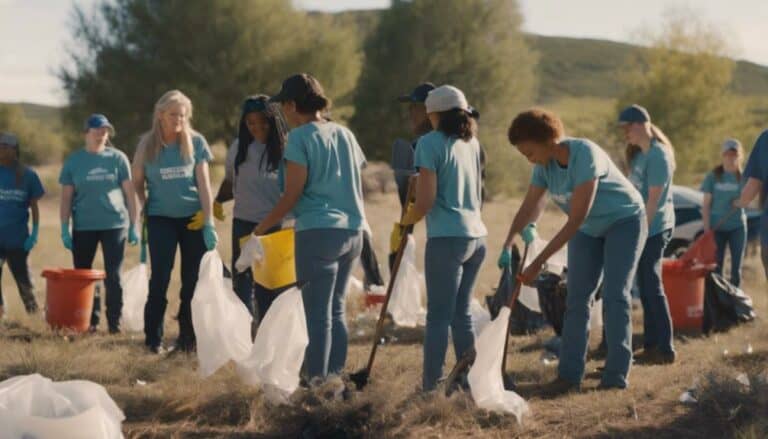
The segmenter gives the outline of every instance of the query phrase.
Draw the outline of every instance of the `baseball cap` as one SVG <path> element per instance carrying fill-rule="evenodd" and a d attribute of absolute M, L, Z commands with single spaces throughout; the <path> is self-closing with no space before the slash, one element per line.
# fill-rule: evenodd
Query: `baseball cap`
<path fill-rule="evenodd" d="M 434 90 L 436 87 L 433 83 L 429 82 L 425 82 L 415 87 L 410 94 L 401 95 L 398 99 L 399 102 L 410 103 L 424 103 L 430 91 Z"/>
<path fill-rule="evenodd" d="M 305 73 L 292 75 L 283 81 L 280 91 L 275 95 L 269 99 L 270 103 L 290 101 L 294 101 L 302 98 L 311 93 L 322 96 L 324 95 L 324 91 L 318 81 L 312 75 Z"/>
<path fill-rule="evenodd" d="M 640 123 L 651 122 L 651 118 L 647 110 L 643 107 L 636 104 L 634 104 L 621 111 L 618 120 L 620 124 L 633 123 Z"/>
<path fill-rule="evenodd" d="M 16 148 L 19 146 L 19 141 L 17 136 L 11 133 L 5 132 L 0 132 L 0 144 L 5 145 Z"/>
<path fill-rule="evenodd" d="M 741 142 L 736 139 L 732 139 L 732 138 L 724 141 L 721 147 L 721 152 L 726 152 L 732 150 L 739 150 L 741 147 Z"/>
<path fill-rule="evenodd" d="M 113 137 L 115 134 L 115 130 L 113 125 L 109 121 L 105 115 L 101 114 L 93 114 L 88 117 L 84 125 L 84 130 L 87 131 L 90 129 L 96 129 L 106 127 L 110 128 L 110 133 Z"/>
<path fill-rule="evenodd" d="M 430 91 L 425 102 L 427 113 L 442 112 L 456 109 L 460 109 L 469 112 L 470 108 L 463 92 L 454 86 L 448 85 L 443 85 Z"/>

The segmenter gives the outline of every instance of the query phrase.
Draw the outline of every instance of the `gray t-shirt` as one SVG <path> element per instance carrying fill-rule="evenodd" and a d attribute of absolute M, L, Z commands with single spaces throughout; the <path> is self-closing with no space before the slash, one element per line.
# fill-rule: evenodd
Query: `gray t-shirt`
<path fill-rule="evenodd" d="M 229 147 L 226 159 L 225 179 L 232 182 L 234 198 L 234 217 L 239 219 L 257 223 L 261 222 L 269 213 L 279 200 L 281 193 L 278 182 L 278 171 L 267 171 L 267 161 L 265 156 L 262 162 L 262 156 L 267 148 L 256 140 L 249 145 L 246 159 L 240 166 L 236 176 L 235 169 L 235 161 L 237 154 L 238 143 L 236 139 Z"/>

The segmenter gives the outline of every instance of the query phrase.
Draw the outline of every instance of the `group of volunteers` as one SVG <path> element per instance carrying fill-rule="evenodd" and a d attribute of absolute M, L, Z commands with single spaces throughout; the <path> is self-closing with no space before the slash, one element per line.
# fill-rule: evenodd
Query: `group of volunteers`
<path fill-rule="evenodd" d="M 224 220 L 222 204 L 233 199 L 232 266 L 241 254 L 240 239 L 273 233 L 294 222 L 296 279 L 301 289 L 309 339 L 304 360 L 305 379 L 312 385 L 344 372 L 348 343 L 344 301 L 353 268 L 362 256 L 370 271 L 368 284 L 382 285 L 365 215 L 361 175 L 367 159 L 353 132 L 328 118 L 331 103 L 317 79 L 307 73 L 287 77 L 276 96 L 252 95 L 243 102 L 237 136 L 227 151 L 225 179 L 214 197 L 208 171 L 212 155 L 206 139 L 192 128 L 192 103 L 181 91 L 168 91 L 155 104 L 150 129 L 141 137 L 132 162 L 110 143 L 116 131 L 104 115 L 94 114 L 84 124 L 84 147 L 68 156 L 61 171 L 61 240 L 72 253 L 75 268 L 90 268 L 100 243 L 106 272 L 106 313 L 109 332 L 119 332 L 122 301 L 120 273 L 126 244 L 148 243 L 151 268 L 149 294 L 145 309 L 145 345 L 150 352 L 163 354 L 163 323 L 167 302 L 166 295 L 178 247 L 181 253 L 181 279 L 178 351 L 196 349 L 190 307 L 203 254 L 217 247 L 216 219 Z M 544 209 L 546 193 L 567 215 L 567 220 L 542 251 L 523 270 L 518 281 L 533 285 L 549 257 L 568 244 L 568 292 L 558 376 L 551 389 L 563 393 L 579 389 L 584 377 L 591 303 L 602 284 L 607 357 L 599 388 L 627 388 L 632 357 L 631 290 L 637 283 L 643 307 L 644 348 L 637 361 L 664 365 L 676 361 L 670 313 L 661 278 L 662 257 L 675 223 L 671 187 L 676 166 L 673 145 L 642 106 L 632 104 L 617 117 L 627 143 L 627 174 L 623 173 L 602 148 L 588 139 L 568 137 L 557 114 L 537 108 L 517 114 L 508 130 L 508 140 L 533 165 L 532 176 L 525 197 L 510 226 L 498 263 L 500 269 L 511 265 L 514 236 L 529 244 L 536 240 L 536 223 Z M 449 338 L 458 358 L 474 347 L 476 335 L 469 304 L 486 253 L 487 229 L 482 220 L 484 155 L 477 137 L 479 115 L 456 86 L 423 83 L 398 100 L 407 103 L 414 142 L 398 141 L 393 147 L 393 166 L 402 208 L 401 220 L 393 228 L 391 243 L 393 252 L 409 227 L 426 217 L 425 275 L 427 290 L 427 313 L 423 353 L 422 391 L 434 391 L 442 375 Z M 705 177 L 704 228 L 716 230 L 720 270 L 727 247 L 731 252 L 733 284 L 739 285 L 746 235 L 744 207 L 768 188 L 768 130 L 760 136 L 745 169 L 741 167 L 743 152 L 739 142 L 730 138 L 722 145 L 722 163 Z M 4 133 L 0 138 L 0 262 L 8 261 L 28 313 L 37 311 L 27 259 L 38 238 L 39 214 L 37 203 L 44 192 L 37 174 L 19 161 L 19 139 Z M 234 274 L 233 288 L 251 313 L 263 316 L 279 292 L 255 284 L 250 270 Z M 768 214 L 762 218 L 762 255 L 768 276 Z M 413 204 L 405 198 L 410 180 L 415 182 Z M 100 307 L 97 303 L 91 323 L 98 326 Z M 27 229 L 31 210 L 32 230 Z"/>

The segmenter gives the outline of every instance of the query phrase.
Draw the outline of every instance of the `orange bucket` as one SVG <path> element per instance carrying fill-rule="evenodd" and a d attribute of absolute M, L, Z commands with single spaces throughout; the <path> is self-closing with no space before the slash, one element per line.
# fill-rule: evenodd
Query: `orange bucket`
<path fill-rule="evenodd" d="M 681 260 L 663 259 L 662 278 L 665 292 L 669 303 L 674 330 L 701 330 L 703 321 L 705 281 L 707 272 L 711 271 L 711 267 L 706 265 L 691 265 Z"/>
<path fill-rule="evenodd" d="M 94 292 L 94 281 L 106 278 L 104 271 L 99 270 L 81 269 L 45 269 L 41 275 L 47 280 L 46 291 L 46 320 L 53 329 L 65 329 L 80 333 L 88 331 L 93 304 Z"/>
<path fill-rule="evenodd" d="M 369 291 L 364 294 L 365 298 L 365 306 L 369 308 L 375 307 L 375 306 L 383 304 L 386 298 L 386 295 L 370 293 Z"/>

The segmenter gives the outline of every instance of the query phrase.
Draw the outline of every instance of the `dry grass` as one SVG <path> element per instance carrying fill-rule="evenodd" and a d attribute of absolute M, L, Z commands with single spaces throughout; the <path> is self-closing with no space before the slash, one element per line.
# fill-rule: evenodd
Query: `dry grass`
<path fill-rule="evenodd" d="M 754 438 L 768 436 L 768 424 L 765 420 L 768 386 L 764 381 L 768 356 L 768 328 L 762 320 L 709 338 L 678 337 L 679 362 L 672 367 L 636 366 L 632 371 L 629 391 L 596 392 L 597 378 L 588 375 L 585 393 L 546 400 L 532 395 L 529 390 L 555 377 L 555 369 L 540 362 L 541 346 L 550 333 L 514 338 L 508 365 L 521 385 L 523 396 L 530 396 L 532 414 L 519 426 L 513 418 L 477 410 L 467 394 L 425 399 L 417 394 L 422 362 L 420 331 L 397 331 L 397 342 L 383 347 L 369 387 L 346 402 L 327 403 L 318 395 L 297 395 L 293 407 L 274 407 L 266 403 L 259 390 L 243 386 L 229 366 L 204 381 L 197 376 L 195 358 L 182 356 L 162 359 L 145 355 L 141 334 L 105 335 L 74 337 L 52 334 L 39 317 L 25 317 L 11 278 L 7 273 L 2 282 L 9 318 L 0 328 L 0 380 L 19 374 L 36 372 L 55 379 L 88 379 L 104 385 L 128 417 L 123 429 L 129 438 L 192 437 L 294 437 L 309 431 L 308 437 L 675 437 L 729 437 Z M 488 294 L 499 279 L 493 263 L 517 201 L 501 200 L 486 205 L 484 216 L 490 230 L 489 255 L 476 289 L 477 297 Z M 67 266 L 71 262 L 59 243 L 55 199 L 45 199 L 40 244 L 31 257 L 36 277 L 44 266 Z M 398 211 L 395 194 L 372 194 L 367 206 L 374 234 L 375 249 L 385 270 L 389 228 Z M 745 269 L 746 290 L 753 295 L 759 311 L 766 311 L 766 283 L 762 280 L 757 259 L 750 258 Z M 357 335 L 351 343 L 348 370 L 355 370 L 363 365 L 369 349 L 366 337 Z M 700 403 L 692 407 L 677 402 L 680 394 L 694 383 L 698 378 Z M 542 227 L 544 236 L 551 236 L 563 217 L 552 214 Z M 177 307 L 178 282 L 176 278 L 169 292 L 169 317 Z M 754 385 L 746 390 L 733 382 L 739 372 L 747 373 Z M 229 226 L 220 226 L 224 258 L 229 256 Z M 349 316 L 354 335 L 371 327 Z M 176 326 L 170 316 L 166 322 L 169 342 L 175 334 Z M 125 267 L 136 264 L 138 250 L 130 249 Z M 602 362 L 590 358 L 587 371 L 593 373 Z M 44 298 L 42 279 L 37 276 L 39 298 Z M 417 227 L 417 242 L 423 243 L 424 229 Z M 745 354 L 748 345 L 752 345 L 753 353 Z M 423 260 L 423 247 L 417 258 Z"/>

